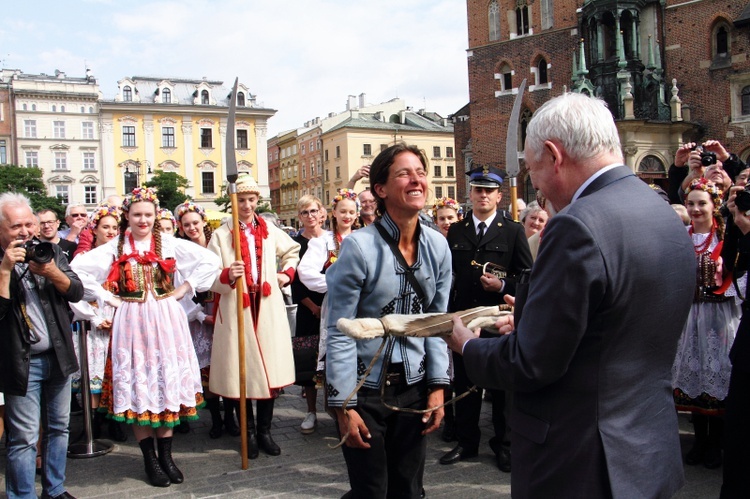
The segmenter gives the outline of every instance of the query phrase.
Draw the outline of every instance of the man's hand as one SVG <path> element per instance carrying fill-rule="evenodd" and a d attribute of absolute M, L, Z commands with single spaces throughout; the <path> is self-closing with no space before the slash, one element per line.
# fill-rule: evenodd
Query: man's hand
<path fill-rule="evenodd" d="M 54 259 L 53 259 L 48 262 L 43 264 L 38 263 L 32 260 L 29 263 L 29 271 L 34 274 L 44 277 L 51 280 L 54 277 L 61 272 L 57 266 Z"/>
<path fill-rule="evenodd" d="M 675 157 L 674 164 L 679 167 L 687 166 L 687 162 L 690 155 L 690 153 L 696 144 L 692 142 L 690 142 L 682 145 L 676 152 Z"/>
<path fill-rule="evenodd" d="M 290 278 L 287 274 L 283 273 L 277 273 L 277 279 L 279 288 L 282 288 L 291 282 Z"/>
<path fill-rule="evenodd" d="M 7 247 L 1 263 L 0 264 L 0 271 L 8 272 L 8 273 L 12 272 L 16 263 L 22 263 L 25 259 L 26 251 L 23 247 L 25 241 L 21 240 L 10 241 Z"/>
<path fill-rule="evenodd" d="M 493 274 L 489 273 L 484 273 L 480 278 L 480 283 L 485 291 L 490 292 L 495 292 L 499 293 L 503 288 L 503 281 Z"/>
<path fill-rule="evenodd" d="M 453 329 L 452 334 L 445 339 L 446 342 L 451 350 L 462 355 L 463 351 L 463 347 L 466 342 L 472 339 L 478 338 L 481 330 L 478 328 L 473 332 L 464 325 L 460 317 L 454 315 L 453 320 Z"/>
<path fill-rule="evenodd" d="M 438 429 L 444 417 L 444 407 L 440 407 L 440 408 L 424 414 L 421 421 L 427 425 L 421 433 L 423 435 L 428 434 Z M 427 408 L 433 408 L 442 405 L 444 401 L 444 389 L 440 387 L 432 389 L 428 395 Z"/>
<path fill-rule="evenodd" d="M 70 225 L 70 231 L 66 239 L 71 241 L 75 241 L 75 238 L 79 236 L 79 235 L 88 224 L 88 219 L 85 217 L 77 217 Z"/>
<path fill-rule="evenodd" d="M 717 155 L 717 159 L 723 163 L 728 159 L 730 155 L 721 143 L 717 140 L 708 140 L 702 144 L 705 151 L 713 152 Z"/>
<path fill-rule="evenodd" d="M 235 261 L 230 264 L 229 271 L 229 279 L 233 284 L 239 277 L 244 277 L 245 273 L 245 267 L 244 262 L 240 261 Z"/>
<path fill-rule="evenodd" d="M 502 316 L 496 321 L 495 326 L 501 334 L 509 334 L 515 329 L 514 322 L 514 314 L 507 314 L 509 315 Z M 504 299 L 507 304 L 511 306 L 515 306 L 515 297 L 509 295 L 505 295 Z"/>
<path fill-rule="evenodd" d="M 342 439 L 346 436 L 346 440 L 345 445 L 351 448 L 368 449 L 372 446 L 364 440 L 369 440 L 371 437 L 369 430 L 360 416 L 355 410 L 347 409 L 346 414 L 342 408 L 334 408 L 337 416 L 340 435 Z"/>

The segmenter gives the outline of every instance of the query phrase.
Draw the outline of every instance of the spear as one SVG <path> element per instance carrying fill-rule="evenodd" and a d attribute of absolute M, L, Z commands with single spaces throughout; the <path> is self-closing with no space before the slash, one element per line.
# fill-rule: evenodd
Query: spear
<path fill-rule="evenodd" d="M 236 261 L 242 261 L 238 204 L 236 183 L 238 176 L 235 152 L 235 128 L 236 98 L 238 87 L 238 79 L 236 77 L 230 98 L 226 135 L 226 157 L 225 168 L 231 205 L 233 234 L 233 240 Z M 240 414 L 241 450 L 241 470 L 248 470 L 248 458 L 247 454 L 248 446 L 247 436 L 246 379 L 245 340 L 243 293 L 245 286 L 243 277 L 238 277 L 235 282 L 237 317 L 239 367 Z"/>
<path fill-rule="evenodd" d="M 519 88 L 512 110 L 508 126 L 506 140 L 506 170 L 509 176 L 509 186 L 511 201 L 511 212 L 513 220 L 518 220 L 517 195 L 517 176 L 520 170 L 518 159 L 518 124 L 519 120 L 521 103 L 526 84 L 526 79 L 524 79 Z"/>

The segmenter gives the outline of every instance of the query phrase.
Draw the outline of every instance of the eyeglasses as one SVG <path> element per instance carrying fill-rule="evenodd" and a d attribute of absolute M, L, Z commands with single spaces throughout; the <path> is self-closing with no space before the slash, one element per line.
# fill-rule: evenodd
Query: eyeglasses
<path fill-rule="evenodd" d="M 40 222 L 41 227 L 42 226 L 53 225 L 60 223 L 59 222 L 58 220 L 54 220 L 52 221 L 44 221 Z"/>
<path fill-rule="evenodd" d="M 319 211 L 318 209 L 313 209 L 309 210 L 305 210 L 300 212 L 300 216 L 304 217 L 309 216 L 314 216 L 318 215 Z"/>
<path fill-rule="evenodd" d="M 83 217 L 87 217 L 87 214 L 85 213 L 71 213 L 70 216 L 76 218 Z"/>

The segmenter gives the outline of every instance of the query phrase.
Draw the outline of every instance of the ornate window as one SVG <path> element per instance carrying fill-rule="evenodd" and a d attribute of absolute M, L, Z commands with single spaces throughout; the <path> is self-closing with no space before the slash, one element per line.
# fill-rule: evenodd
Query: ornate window
<path fill-rule="evenodd" d="M 488 13 L 489 35 L 489 41 L 496 41 L 500 39 L 500 11 L 498 3 L 496 0 L 490 2 Z"/>
<path fill-rule="evenodd" d="M 206 105 L 210 104 L 209 103 L 209 93 L 207 90 L 203 90 L 201 93 L 201 104 Z"/>
<path fill-rule="evenodd" d="M 541 12 L 541 28 L 543 30 L 552 28 L 554 23 L 553 18 L 553 0 L 541 0 L 540 4 Z"/>
<path fill-rule="evenodd" d="M 171 103 L 171 90 L 168 88 L 164 88 L 162 91 L 162 103 Z"/>
<path fill-rule="evenodd" d="M 130 86 L 125 86 L 122 91 L 123 99 L 124 102 L 132 102 L 132 90 Z"/>
<path fill-rule="evenodd" d="M 750 85 L 743 87 L 741 93 L 741 113 L 743 116 L 750 115 Z"/>
<path fill-rule="evenodd" d="M 243 92 L 238 92 L 237 97 L 237 106 L 243 107 L 244 105 L 245 107 L 245 96 Z"/>
<path fill-rule="evenodd" d="M 529 34 L 529 11 L 528 6 L 524 5 L 516 8 L 516 21 L 517 35 L 520 36 Z"/>

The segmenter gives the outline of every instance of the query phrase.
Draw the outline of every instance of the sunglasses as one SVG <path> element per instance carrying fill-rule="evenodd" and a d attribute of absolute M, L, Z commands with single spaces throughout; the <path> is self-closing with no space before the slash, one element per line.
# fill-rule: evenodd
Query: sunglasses
<path fill-rule="evenodd" d="M 87 217 L 87 214 L 85 213 L 71 213 L 70 216 L 75 218 L 86 217 Z"/>

